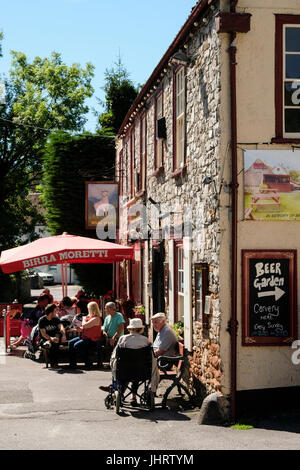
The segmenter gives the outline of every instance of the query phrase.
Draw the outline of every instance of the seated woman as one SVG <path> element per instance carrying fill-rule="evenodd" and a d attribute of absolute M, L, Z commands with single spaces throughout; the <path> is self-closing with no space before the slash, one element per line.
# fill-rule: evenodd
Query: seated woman
<path fill-rule="evenodd" d="M 73 319 L 80 312 L 77 306 L 76 301 L 72 300 L 70 297 L 66 296 L 62 300 L 59 305 L 59 310 L 58 314 L 59 318 L 63 319 L 64 320 L 69 320 L 71 323 Z"/>
<path fill-rule="evenodd" d="M 130 333 L 126 335 L 120 337 L 119 341 L 112 354 L 110 363 L 112 371 L 113 381 L 116 380 L 116 351 L 117 347 L 121 348 L 138 349 L 143 348 L 150 345 L 152 343 L 142 334 L 144 331 L 144 326 L 141 319 L 137 318 L 132 318 L 127 328 Z M 152 374 L 151 389 L 155 393 L 159 378 L 156 360 L 153 355 L 152 368 Z M 130 403 L 133 407 L 137 405 L 136 397 L 138 386 L 138 382 L 133 382 L 131 388 L 132 394 Z M 110 392 L 110 386 L 101 386 L 98 388 L 103 391 Z"/>
<path fill-rule="evenodd" d="M 82 326 L 77 328 L 77 331 L 82 332 L 82 337 L 77 337 L 72 339 L 68 342 L 70 362 L 69 368 L 76 368 L 78 355 L 79 354 L 81 355 L 84 361 L 87 368 L 89 368 L 91 365 L 88 358 L 88 351 L 90 347 L 95 345 L 101 337 L 102 316 L 97 303 L 95 302 L 89 302 L 88 307 L 88 315 L 84 317 L 82 322 Z"/>

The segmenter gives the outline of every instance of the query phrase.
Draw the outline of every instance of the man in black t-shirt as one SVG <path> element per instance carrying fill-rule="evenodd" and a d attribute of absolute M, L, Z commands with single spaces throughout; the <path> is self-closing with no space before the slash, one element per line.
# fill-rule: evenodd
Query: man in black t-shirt
<path fill-rule="evenodd" d="M 51 304 L 46 307 L 45 311 L 45 315 L 40 318 L 38 323 L 39 329 L 39 342 L 41 347 L 49 349 L 49 355 L 50 363 L 51 367 L 56 367 L 59 348 L 59 344 L 62 342 L 66 342 L 65 330 L 60 320 L 57 316 L 58 307 L 54 304 Z"/>

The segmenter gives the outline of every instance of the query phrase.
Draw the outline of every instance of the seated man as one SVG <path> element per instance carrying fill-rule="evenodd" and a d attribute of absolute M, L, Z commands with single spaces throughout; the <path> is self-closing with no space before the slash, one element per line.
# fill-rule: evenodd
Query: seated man
<path fill-rule="evenodd" d="M 107 344 L 114 348 L 119 338 L 124 335 L 124 327 L 125 321 L 123 315 L 119 312 L 116 311 L 116 304 L 113 302 L 108 302 L 105 306 L 105 310 L 107 314 L 102 328 L 103 334 L 105 338 Z"/>
<path fill-rule="evenodd" d="M 157 358 L 163 355 L 170 356 L 177 356 L 177 346 L 178 340 L 175 333 L 172 328 L 167 325 L 165 313 L 160 312 L 151 317 L 151 319 L 154 330 L 158 333 L 153 344 L 154 353 Z"/>
<path fill-rule="evenodd" d="M 57 362 L 59 347 L 60 342 L 66 342 L 66 338 L 65 331 L 63 325 L 57 315 L 58 308 L 56 304 L 51 304 L 46 307 L 45 311 L 45 315 L 41 317 L 38 323 L 39 331 L 39 342 L 42 348 L 49 349 L 49 355 L 50 363 L 51 367 L 57 367 Z"/>

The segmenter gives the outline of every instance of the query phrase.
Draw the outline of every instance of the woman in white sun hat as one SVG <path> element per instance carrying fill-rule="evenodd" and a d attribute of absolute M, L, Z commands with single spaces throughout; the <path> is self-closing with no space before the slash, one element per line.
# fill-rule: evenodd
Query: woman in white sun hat
<path fill-rule="evenodd" d="M 152 344 L 143 334 L 145 328 L 143 324 L 141 319 L 137 318 L 132 318 L 127 328 L 130 333 L 119 338 L 117 346 L 121 348 L 138 349 L 143 348 L 151 344 Z M 156 360 L 153 355 L 152 368 L 152 375 L 151 388 L 153 392 L 155 392 L 159 379 L 159 377 Z M 113 377 L 115 380 L 116 368 L 116 347 L 112 354 L 110 362 Z M 133 383 L 131 389 L 132 387 L 132 396 L 130 402 L 132 406 L 136 406 L 137 404 L 136 400 L 137 384 Z M 99 388 L 103 391 L 109 392 L 110 386 L 100 386 Z"/>

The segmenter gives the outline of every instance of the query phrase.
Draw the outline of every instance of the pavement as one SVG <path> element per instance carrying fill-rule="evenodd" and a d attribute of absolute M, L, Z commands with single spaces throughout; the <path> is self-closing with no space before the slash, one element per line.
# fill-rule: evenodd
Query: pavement
<path fill-rule="evenodd" d="M 62 292 L 62 288 L 61 284 L 57 284 L 53 285 L 46 285 L 41 289 L 31 289 L 31 297 L 37 299 L 44 289 L 48 288 L 53 296 L 55 301 L 56 300 L 60 301 L 63 297 Z M 72 284 L 67 286 L 67 295 L 70 297 L 74 297 L 77 293 L 82 287 L 79 285 L 72 285 Z"/>
<path fill-rule="evenodd" d="M 104 403 L 106 393 L 99 390 L 97 386 L 110 384 L 111 373 L 109 369 L 103 370 L 98 369 L 69 371 L 64 365 L 59 369 L 46 369 L 45 364 L 22 357 L 25 347 L 18 348 L 12 355 L 5 355 L 3 338 L 0 339 L 0 450 L 87 450 L 132 451 L 133 455 L 138 451 L 161 451 L 168 453 L 175 449 L 183 451 L 218 450 L 293 450 L 300 450 L 300 423 L 299 416 L 276 416 L 266 420 L 258 419 L 253 429 L 239 430 L 224 426 L 197 425 L 198 409 L 182 409 L 175 397 L 169 402 L 169 409 L 162 409 L 159 405 L 161 397 L 156 398 L 156 407 L 153 412 L 136 408 L 124 408 L 118 416 L 113 409 L 107 410 Z"/>

